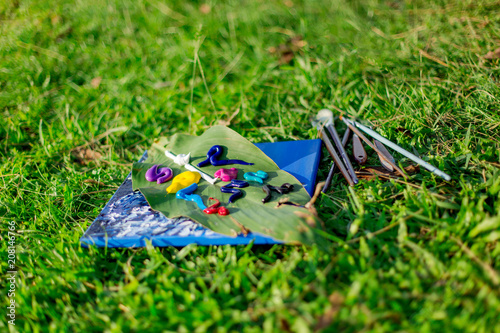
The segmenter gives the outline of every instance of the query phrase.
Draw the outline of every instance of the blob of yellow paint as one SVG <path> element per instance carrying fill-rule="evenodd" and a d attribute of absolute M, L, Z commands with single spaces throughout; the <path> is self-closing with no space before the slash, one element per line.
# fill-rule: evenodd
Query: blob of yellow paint
<path fill-rule="evenodd" d="M 188 171 L 186 171 L 182 173 L 173 178 L 172 183 L 166 190 L 168 194 L 172 193 L 176 193 L 176 192 L 189 186 L 194 183 L 198 183 L 201 177 L 200 173 L 196 172 Z"/>

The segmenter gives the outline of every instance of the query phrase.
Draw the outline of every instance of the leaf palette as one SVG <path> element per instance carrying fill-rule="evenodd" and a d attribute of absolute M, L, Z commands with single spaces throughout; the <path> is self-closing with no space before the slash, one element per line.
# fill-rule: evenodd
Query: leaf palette
<path fill-rule="evenodd" d="M 305 222 L 305 218 L 317 220 L 307 209 L 294 206 L 283 206 L 276 208 L 277 200 L 269 202 L 265 205 L 262 204 L 263 193 L 260 186 L 250 186 L 246 188 L 243 198 L 230 203 L 227 207 L 231 213 L 227 217 L 214 214 L 208 215 L 191 202 L 176 199 L 174 195 L 169 195 L 166 191 L 167 184 L 157 184 L 146 181 L 145 174 L 152 165 L 157 164 L 171 168 L 176 175 L 184 170 L 164 155 L 165 149 L 176 154 L 191 153 L 191 164 L 195 165 L 206 159 L 206 152 L 214 146 L 225 146 L 224 152 L 219 157 L 220 161 L 229 159 L 251 161 L 255 165 L 237 165 L 242 173 L 264 171 L 269 175 L 268 183 L 279 185 L 286 183 L 292 184 L 295 190 L 287 194 L 288 200 L 301 205 L 305 204 L 311 199 L 309 195 L 295 177 L 280 169 L 277 164 L 254 145 L 234 131 L 224 126 L 214 126 L 198 137 L 182 134 L 176 134 L 169 140 L 164 138 L 155 143 L 150 151 L 150 155 L 145 163 L 134 163 L 132 171 L 133 189 L 140 190 L 152 208 L 170 217 L 176 217 L 185 216 L 218 233 L 233 236 L 241 234 L 247 234 L 251 231 L 260 233 L 288 243 L 316 244 L 318 236 L 313 230 L 311 226 Z M 201 180 L 196 193 L 207 201 L 209 197 L 217 198 L 224 203 L 229 201 L 231 195 L 221 193 L 221 187 L 225 185 L 222 181 L 212 185 Z M 201 170 L 209 174 L 213 174 L 221 167 L 208 165 Z"/>

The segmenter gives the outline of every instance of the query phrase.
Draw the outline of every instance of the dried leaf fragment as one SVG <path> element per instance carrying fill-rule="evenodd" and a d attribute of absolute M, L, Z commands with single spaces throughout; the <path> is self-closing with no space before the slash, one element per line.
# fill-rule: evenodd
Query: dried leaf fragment
<path fill-rule="evenodd" d="M 326 308 L 324 314 L 320 316 L 316 325 L 315 332 L 329 327 L 340 310 L 342 305 L 344 301 L 344 297 L 339 293 L 335 291 L 329 296 L 329 300 L 330 304 Z"/>
<path fill-rule="evenodd" d="M 206 14 L 210 13 L 211 9 L 210 5 L 205 3 L 206 4 L 202 4 L 199 8 L 199 10 L 202 14 Z"/>
<path fill-rule="evenodd" d="M 54 26 L 60 23 L 62 20 L 61 16 L 57 15 L 58 14 L 53 14 L 52 16 L 51 14 L 50 21 L 51 19 L 51 24 Z"/>
<path fill-rule="evenodd" d="M 84 165 L 85 165 L 92 161 L 98 160 L 102 158 L 102 154 L 98 152 L 88 148 L 78 148 L 74 150 L 73 149 L 72 154 L 73 156 L 79 164 Z"/>
<path fill-rule="evenodd" d="M 96 89 L 99 87 L 102 80 L 102 77 L 100 76 L 93 78 L 90 83 L 93 88 Z"/>
<path fill-rule="evenodd" d="M 87 184 L 93 184 L 101 186 L 106 186 L 103 182 L 92 179 L 85 179 L 83 182 Z"/>
<path fill-rule="evenodd" d="M 313 228 L 317 227 L 316 218 L 315 220 L 314 215 L 306 213 L 302 211 L 296 211 L 293 213 L 303 219 L 306 224 L 310 227 Z M 304 229 L 300 231 L 302 232 L 306 232 L 307 230 L 308 229 Z"/>
<path fill-rule="evenodd" d="M 288 64 L 292 61 L 296 54 L 302 50 L 307 44 L 307 42 L 303 40 L 302 36 L 298 35 L 289 39 L 287 42 L 276 47 L 270 47 L 269 50 L 270 53 L 280 57 L 280 64 Z"/>
<path fill-rule="evenodd" d="M 356 172 L 356 177 L 369 180 L 377 178 L 377 177 L 386 179 L 395 178 L 399 178 L 401 177 L 398 173 L 390 172 L 381 166 L 371 166 L 362 169 Z M 406 167 L 405 166 L 404 171 L 408 174 L 412 174 L 416 173 L 420 171 L 420 165 L 410 165 Z"/>
<path fill-rule="evenodd" d="M 496 50 L 488 52 L 484 57 L 484 59 L 490 60 L 499 59 L 500 57 L 500 47 L 496 49 Z"/>
<path fill-rule="evenodd" d="M 411 132 L 407 129 L 403 127 L 397 127 L 396 130 L 397 131 L 401 133 L 410 138 L 413 138 L 413 134 L 411 134 Z"/>
<path fill-rule="evenodd" d="M 230 217 L 231 219 L 234 223 L 240 230 L 240 233 L 244 235 L 245 236 L 247 236 L 250 231 L 249 229 L 242 225 L 242 224 L 232 217 Z"/>

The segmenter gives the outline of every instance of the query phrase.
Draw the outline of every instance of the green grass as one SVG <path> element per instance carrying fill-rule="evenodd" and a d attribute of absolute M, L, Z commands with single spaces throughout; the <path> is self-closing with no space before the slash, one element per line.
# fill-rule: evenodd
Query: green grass
<path fill-rule="evenodd" d="M 8 326 L 3 313 L 0 331 L 90 331 L 265 332 L 286 331 L 305 332 L 327 327 L 324 331 L 450 331 L 499 332 L 500 286 L 500 113 L 499 60 L 486 61 L 481 57 L 500 46 L 500 3 L 494 0 L 436 1 L 243 1 L 207 2 L 211 12 L 201 11 L 202 2 L 177 1 L 166 5 L 157 0 L 31 1 L 8 0 L 0 4 L 0 198 L 2 282 L 7 268 L 7 222 L 17 222 L 17 326 Z M 231 120 L 231 127 L 253 142 L 315 138 L 308 119 L 322 107 L 338 108 L 372 123 L 379 132 L 453 175 L 448 183 L 423 170 L 407 182 L 365 181 L 351 189 L 337 175 L 329 192 L 318 200 L 316 207 L 332 240 L 332 255 L 313 248 L 282 246 L 151 248 L 133 250 L 81 249 L 79 239 L 137 160 L 156 137 L 181 132 L 199 134 L 212 125 Z M 300 34 L 307 43 L 291 63 L 283 66 L 269 50 Z M 82 146 L 103 154 L 101 159 L 81 165 L 71 152 Z M 325 179 L 330 161 L 324 157 L 318 178 Z M 1 308 L 7 307 L 7 288 L 2 288 Z M 369 162 L 374 165 L 378 159 L 371 154 Z M 398 156 L 403 166 L 410 162 Z"/>

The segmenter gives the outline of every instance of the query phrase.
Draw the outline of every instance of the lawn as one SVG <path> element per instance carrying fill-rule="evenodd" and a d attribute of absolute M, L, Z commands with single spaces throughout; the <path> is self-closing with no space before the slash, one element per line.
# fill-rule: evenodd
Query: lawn
<path fill-rule="evenodd" d="M 7 323 L 8 287 L 2 284 L 0 331 L 17 332 L 123 332 L 288 332 L 341 331 L 500 332 L 500 54 L 483 57 L 500 46 L 500 2 L 493 0 L 436 1 L 412 0 L 297 1 L 293 0 L 201 2 L 144 0 L 40 1 L 5 0 L 0 3 L 0 201 L 2 283 L 7 278 L 9 229 L 13 224 L 16 254 L 15 327 Z M 318 137 L 308 120 L 324 107 L 348 113 L 453 176 L 449 183 L 423 169 L 406 181 L 364 180 L 352 188 L 337 174 L 329 191 L 315 202 L 329 239 L 329 251 L 303 246 L 238 246 L 125 249 L 81 248 L 79 239 L 153 139 L 181 132 L 199 135 L 213 125 L 226 124 L 252 142 L 309 139 Z M 317 178 L 325 180 L 331 161 L 325 153 Z M 370 151 L 369 164 L 379 164 L 377 157 Z M 404 167 L 411 162 L 394 154 Z M 341 134 L 346 126 L 336 123 Z"/>

